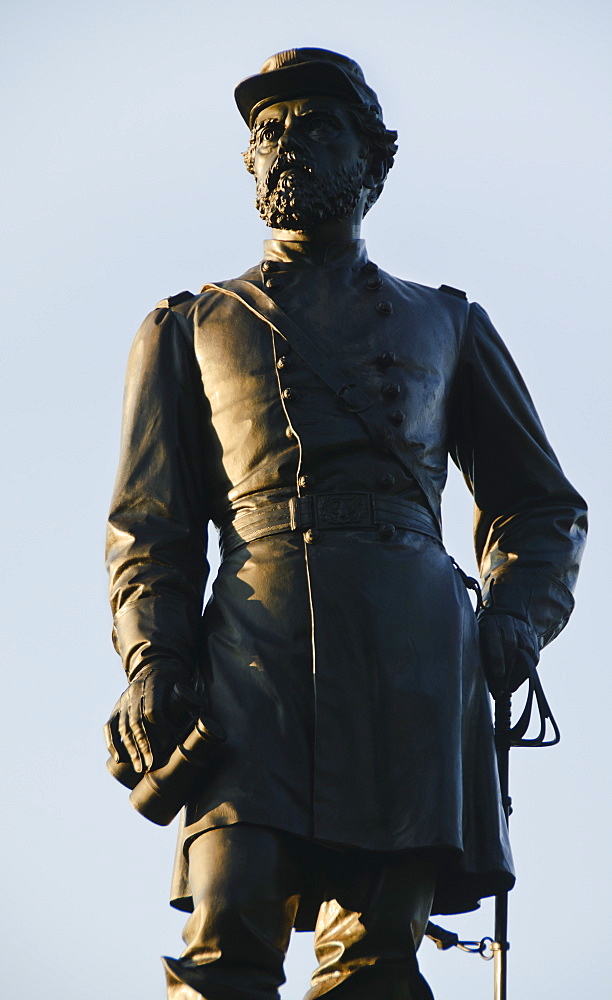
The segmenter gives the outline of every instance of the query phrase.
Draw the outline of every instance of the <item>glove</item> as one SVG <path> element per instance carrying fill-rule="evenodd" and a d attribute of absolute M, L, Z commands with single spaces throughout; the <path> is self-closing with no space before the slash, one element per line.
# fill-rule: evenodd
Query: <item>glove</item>
<path fill-rule="evenodd" d="M 496 699 L 516 691 L 529 675 L 529 665 L 536 666 L 539 660 L 539 647 L 537 635 L 531 625 L 521 619 L 505 613 L 497 613 L 484 609 L 478 616 L 480 647 L 484 671 L 491 695 Z"/>
<path fill-rule="evenodd" d="M 194 692 L 185 682 L 184 672 L 169 664 L 146 666 L 138 673 L 118 700 L 104 729 L 106 743 L 110 754 L 118 762 L 130 763 L 136 773 L 140 773 L 163 764 L 177 744 L 177 738 L 198 712 L 199 702 Z"/>

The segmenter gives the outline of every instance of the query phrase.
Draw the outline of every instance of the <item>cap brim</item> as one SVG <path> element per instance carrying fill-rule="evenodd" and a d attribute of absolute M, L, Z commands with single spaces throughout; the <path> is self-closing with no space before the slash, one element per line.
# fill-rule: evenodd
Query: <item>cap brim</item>
<path fill-rule="evenodd" d="M 235 97 L 238 108 L 247 125 L 251 127 L 255 117 L 265 106 L 285 100 L 302 96 L 319 95 L 337 96 L 348 101 L 363 103 L 377 103 L 374 93 L 369 100 L 370 88 L 364 83 L 362 89 L 354 84 L 346 73 L 328 62 L 310 62 L 286 67 L 247 78 L 239 83 L 235 89 Z"/>

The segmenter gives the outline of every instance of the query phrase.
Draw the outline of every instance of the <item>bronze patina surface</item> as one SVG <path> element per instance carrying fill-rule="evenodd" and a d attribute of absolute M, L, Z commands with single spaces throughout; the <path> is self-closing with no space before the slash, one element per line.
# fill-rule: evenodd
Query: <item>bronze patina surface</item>
<path fill-rule="evenodd" d="M 397 148 L 375 95 L 355 62 L 321 49 L 298 49 L 278 54 L 236 89 L 237 104 L 252 133 L 244 161 L 256 180 L 257 209 L 272 231 L 261 262 L 235 280 L 166 299 L 147 316 L 134 342 L 128 366 L 121 459 L 109 521 L 108 550 L 115 642 L 130 682 L 106 727 L 110 751 L 140 771 L 167 759 L 181 714 L 180 684 L 204 693 L 206 712 L 227 735 L 188 799 L 175 870 L 174 904 L 192 912 L 182 958 L 166 960 L 169 995 L 176 1000 L 276 998 L 291 927 L 316 928 L 317 968 L 308 998 L 330 993 L 355 1000 L 431 998 L 414 956 L 430 913 L 469 911 L 482 897 L 512 887 L 514 874 L 499 793 L 489 698 L 520 686 L 525 656 L 533 661 L 567 623 L 586 526 L 586 506 L 559 467 L 517 368 L 483 308 L 452 287 L 430 288 L 392 276 L 367 257 L 360 221 L 379 196 Z M 476 617 L 461 576 L 441 543 L 438 518 L 449 453 L 475 497 L 475 544 L 486 607 Z M 221 530 L 223 558 L 210 602 L 201 618 L 209 521 Z"/>

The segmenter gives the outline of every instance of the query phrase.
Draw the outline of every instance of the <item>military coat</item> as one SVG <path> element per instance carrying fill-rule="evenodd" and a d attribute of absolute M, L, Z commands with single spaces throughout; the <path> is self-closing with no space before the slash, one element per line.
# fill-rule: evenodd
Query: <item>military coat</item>
<path fill-rule="evenodd" d="M 364 429 L 276 331 L 227 295 L 210 291 L 168 300 L 148 316 L 137 335 L 128 364 L 121 459 L 109 522 L 108 549 L 115 641 L 130 678 L 146 663 L 177 662 L 203 679 L 211 712 L 229 735 L 187 809 L 180 845 L 175 904 L 189 909 L 183 862 L 189 842 L 206 829 L 239 822 L 263 824 L 320 842 L 379 851 L 434 849 L 441 863 L 434 913 L 471 909 L 480 897 L 511 886 L 514 876 L 499 793 L 488 695 L 480 661 L 474 611 L 463 582 L 435 531 L 384 526 L 272 531 L 227 548 L 202 619 L 202 596 L 207 577 L 206 545 L 209 520 L 225 531 L 236 515 L 279 511 L 291 497 L 380 497 L 428 505 L 412 476 L 389 452 L 376 447 Z M 433 289 L 392 277 L 367 260 L 363 241 L 329 247 L 320 259 L 299 243 L 266 242 L 264 262 L 243 276 L 260 287 L 386 410 L 394 433 L 406 436 L 439 496 L 443 491 L 449 452 L 476 498 L 475 540 L 486 604 L 529 620 L 544 646 L 567 622 L 585 525 L 585 504 L 564 477 L 515 366 L 483 309 L 452 289 Z"/>

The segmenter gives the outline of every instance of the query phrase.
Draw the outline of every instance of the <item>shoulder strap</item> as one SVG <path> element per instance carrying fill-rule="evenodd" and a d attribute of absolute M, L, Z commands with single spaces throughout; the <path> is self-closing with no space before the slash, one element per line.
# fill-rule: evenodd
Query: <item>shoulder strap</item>
<path fill-rule="evenodd" d="M 262 290 L 252 282 L 242 279 L 235 279 L 220 285 L 211 283 L 204 285 L 201 292 L 216 291 L 236 299 L 258 318 L 270 326 L 292 347 L 305 363 L 334 393 L 347 411 L 355 413 L 377 447 L 396 457 L 416 482 L 423 493 L 438 525 L 440 521 L 438 492 L 428 473 L 404 436 L 394 432 L 387 419 L 385 411 L 375 402 L 355 379 L 349 380 L 344 372 L 330 360 L 317 343 L 302 329 Z"/>
<path fill-rule="evenodd" d="M 168 297 L 157 303 L 156 308 L 172 308 L 175 306 L 194 298 L 194 293 L 187 290 Z"/>

